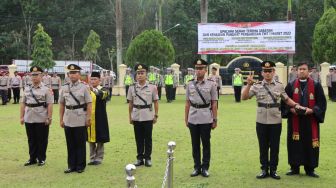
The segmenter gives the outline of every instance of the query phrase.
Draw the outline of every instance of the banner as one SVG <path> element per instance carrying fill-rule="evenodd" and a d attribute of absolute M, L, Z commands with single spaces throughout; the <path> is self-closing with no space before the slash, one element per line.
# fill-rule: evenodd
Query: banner
<path fill-rule="evenodd" d="M 295 54 L 295 21 L 285 22 L 253 22 L 231 23 L 203 23 L 198 24 L 198 54 Z"/>

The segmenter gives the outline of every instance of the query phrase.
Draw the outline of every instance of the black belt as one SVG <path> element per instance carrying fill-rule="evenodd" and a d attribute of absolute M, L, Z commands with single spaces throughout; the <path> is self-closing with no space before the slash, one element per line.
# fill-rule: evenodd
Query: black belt
<path fill-rule="evenodd" d="M 86 106 L 86 104 L 80 104 L 82 105 L 78 105 L 70 106 L 66 105 L 66 109 L 73 110 L 83 108 L 87 107 Z"/>
<path fill-rule="evenodd" d="M 20 86 L 18 85 L 11 85 L 14 86 Z"/>
<path fill-rule="evenodd" d="M 140 109 L 152 108 L 152 104 L 148 104 L 150 105 L 133 105 L 133 108 Z"/>
<path fill-rule="evenodd" d="M 25 104 L 26 106 L 31 107 L 35 107 L 46 106 L 46 105 L 45 101 L 44 103 L 30 104 Z"/>
<path fill-rule="evenodd" d="M 201 108 L 206 108 L 210 107 L 210 103 L 208 104 L 194 104 L 190 102 L 190 104 L 192 107 L 200 109 Z"/>
<path fill-rule="evenodd" d="M 280 106 L 280 104 L 278 103 L 270 103 L 272 104 L 266 103 L 258 103 L 258 107 L 271 108 L 279 108 Z"/>
<path fill-rule="evenodd" d="M 59 86 L 59 84 L 52 84 L 52 86 Z"/>
<path fill-rule="evenodd" d="M 0 85 L 2 87 L 8 86 L 6 85 Z"/>

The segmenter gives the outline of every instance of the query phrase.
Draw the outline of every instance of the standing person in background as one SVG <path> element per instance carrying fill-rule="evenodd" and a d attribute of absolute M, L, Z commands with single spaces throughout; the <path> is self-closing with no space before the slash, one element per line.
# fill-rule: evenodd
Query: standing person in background
<path fill-rule="evenodd" d="M 319 72 L 317 71 L 316 67 L 312 67 L 311 72 L 309 75 L 315 82 L 320 82 L 321 81 Z"/>
<path fill-rule="evenodd" d="M 131 74 L 131 70 L 132 69 L 128 68 L 127 67 L 126 72 L 124 79 L 124 82 L 126 94 L 126 99 L 127 101 L 125 102 L 129 103 L 129 101 L 127 99 L 129 89 L 130 85 L 132 85 L 134 82 L 133 76 Z"/>
<path fill-rule="evenodd" d="M 334 102 L 336 102 L 336 67 L 334 67 L 333 72 L 331 75 L 331 87 L 332 85 L 331 92 L 331 97 L 332 95 L 331 100 Z"/>
<path fill-rule="evenodd" d="M 112 96 L 112 90 L 114 86 L 114 79 L 112 75 L 111 74 L 110 70 L 108 70 L 107 73 L 109 80 L 108 78 L 109 84 L 108 90 L 109 94 L 109 95 L 107 100 L 110 101 Z"/>
<path fill-rule="evenodd" d="M 156 86 L 148 83 L 147 80 L 147 68 L 143 63 L 135 65 L 136 78 L 137 82 L 130 87 L 127 98 L 129 102 L 129 118 L 130 124 L 134 125 L 134 129 L 137 151 L 137 160 L 133 165 L 138 166 L 145 165 L 147 168 L 152 166 L 151 158 L 152 150 L 152 136 L 153 124 L 157 123 L 158 113 L 158 99 L 157 90 Z"/>
<path fill-rule="evenodd" d="M 14 77 L 11 78 L 11 83 L 10 83 L 13 93 L 13 97 L 14 101 L 13 104 L 18 104 L 20 99 L 20 89 L 22 86 L 22 81 L 21 77 L 17 74 L 17 71 L 14 72 Z"/>
<path fill-rule="evenodd" d="M 333 68 L 331 68 L 330 67 L 329 72 L 326 76 L 326 84 L 328 88 L 328 97 L 330 101 L 332 98 L 332 84 L 331 79 L 333 72 Z"/>
<path fill-rule="evenodd" d="M 192 147 L 192 154 L 194 162 L 194 169 L 190 176 L 193 177 L 197 176 L 200 174 L 204 177 L 209 177 L 209 173 L 211 150 L 210 137 L 211 139 L 211 130 L 217 128 L 217 103 L 218 97 L 216 84 L 213 80 L 204 78 L 207 71 L 207 67 L 208 63 L 202 59 L 198 59 L 194 61 L 196 74 L 196 78 L 188 82 L 186 89 L 185 119 L 185 126 L 189 128 L 191 137 Z M 201 142 L 203 147 L 203 158 L 201 164 L 201 155 L 200 146 Z"/>
<path fill-rule="evenodd" d="M 241 90 L 244 82 L 243 77 L 243 75 L 239 72 L 242 71 L 238 68 L 234 68 L 235 72 L 232 76 L 232 85 L 234 89 L 234 93 L 235 99 L 236 102 L 240 102 L 241 100 Z"/>
<path fill-rule="evenodd" d="M 188 84 L 190 80 L 194 79 L 193 70 L 192 68 L 187 68 L 188 73 L 184 76 L 184 87 L 186 90 L 186 85 Z"/>
<path fill-rule="evenodd" d="M 290 82 L 296 79 L 297 77 L 297 69 L 295 65 L 291 68 L 291 72 L 289 74 L 288 82 Z"/>
<path fill-rule="evenodd" d="M 81 68 L 74 64 L 69 64 L 67 68 L 69 72 L 70 83 L 65 84 L 61 89 L 59 102 L 60 106 L 60 127 L 64 128 L 67 146 L 68 160 L 67 158 L 68 167 L 63 173 L 69 173 L 77 171 L 79 173 L 83 173 L 86 166 L 86 149 L 87 129 L 91 124 L 92 100 L 89 87 L 79 80 L 81 76 L 80 72 Z"/>
<path fill-rule="evenodd" d="M 12 94 L 11 83 L 12 76 L 11 78 L 8 71 L 6 71 L 5 74 L 8 78 L 9 79 L 8 92 L 7 98 L 7 102 L 10 102 L 12 98 Z"/>
<path fill-rule="evenodd" d="M 172 69 L 171 68 L 167 68 L 167 72 L 165 76 L 164 77 L 164 83 L 163 81 L 165 88 L 166 94 L 166 98 L 168 103 L 171 103 L 173 99 L 173 95 L 174 89 L 173 90 L 174 81 L 174 77 L 172 73 Z"/>
<path fill-rule="evenodd" d="M 30 159 L 23 166 L 29 166 L 38 163 L 38 166 L 44 166 L 46 159 L 46 154 L 48 142 L 49 128 L 52 122 L 53 102 L 53 95 L 50 89 L 41 83 L 43 70 L 39 67 L 33 66 L 29 69 L 32 74 L 32 85 L 25 88 L 20 103 L 21 103 L 20 112 L 20 123 L 21 125 L 25 124 L 26 131 L 28 140 L 29 150 Z"/>
<path fill-rule="evenodd" d="M 179 84 L 178 81 L 179 80 L 178 77 L 179 74 L 177 73 L 173 70 L 172 69 L 173 77 L 173 87 L 172 96 L 172 100 L 176 100 L 176 93 L 178 85 Z"/>
<path fill-rule="evenodd" d="M 59 90 L 61 87 L 61 78 L 57 75 L 56 71 L 51 78 L 51 88 L 54 94 L 54 104 L 57 104 L 58 103 L 59 95 Z"/>
<path fill-rule="evenodd" d="M 90 161 L 87 165 L 98 165 L 102 163 L 104 156 L 104 143 L 108 142 L 110 141 L 108 119 L 106 109 L 106 104 L 108 97 L 108 93 L 107 89 L 100 86 L 100 72 L 91 72 L 90 83 L 91 87 L 90 88 L 91 92 L 90 92 L 92 99 L 92 107 L 91 120 L 92 118 L 91 126 L 87 127 L 88 135 L 88 139 L 90 150 Z"/>
<path fill-rule="evenodd" d="M 27 72 L 23 78 L 22 81 L 23 90 L 26 90 L 24 89 L 28 87 L 32 84 L 31 73 L 29 72 Z"/>
<path fill-rule="evenodd" d="M 220 75 L 217 75 L 217 69 L 216 67 L 212 67 L 211 71 L 211 75 L 208 77 L 216 83 L 218 97 L 217 104 L 217 109 L 219 105 L 218 104 L 219 97 L 221 93 L 222 85 L 222 79 Z"/>
<path fill-rule="evenodd" d="M 160 73 L 160 69 L 158 68 L 156 68 L 156 76 L 157 82 L 156 80 L 157 85 L 158 93 L 159 100 L 161 100 L 162 89 L 163 83 L 163 77 Z"/>
<path fill-rule="evenodd" d="M 51 77 L 52 76 L 48 75 L 48 72 L 44 72 L 44 76 L 42 78 L 42 84 L 43 82 L 45 86 L 49 88 L 51 88 Z"/>
<path fill-rule="evenodd" d="M 156 85 L 156 81 L 157 81 L 156 77 L 156 73 L 154 71 L 155 67 L 154 66 L 150 66 L 150 71 L 147 76 L 148 78 L 149 83 L 155 85 Z"/>
<path fill-rule="evenodd" d="M 2 105 L 6 105 L 8 101 L 8 88 L 10 85 L 10 79 L 3 70 L 1 73 L 0 71 L 0 94 L 2 98 Z"/>

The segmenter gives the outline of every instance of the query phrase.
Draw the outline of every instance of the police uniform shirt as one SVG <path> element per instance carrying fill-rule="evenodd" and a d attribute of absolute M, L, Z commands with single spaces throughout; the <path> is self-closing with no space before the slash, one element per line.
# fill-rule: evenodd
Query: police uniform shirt
<path fill-rule="evenodd" d="M 222 86 L 222 81 L 221 76 L 217 75 L 212 75 L 208 78 L 214 81 L 216 83 L 217 87 L 221 88 Z"/>
<path fill-rule="evenodd" d="M 274 102 L 272 98 L 264 87 L 265 84 L 267 88 L 268 88 L 274 97 L 277 101 L 277 103 L 280 103 L 280 99 L 284 100 L 288 100 L 288 96 L 285 91 L 284 87 L 282 83 L 278 82 L 273 79 L 273 81 L 269 84 L 264 80 L 260 82 L 254 84 L 251 88 L 249 92 L 249 98 L 256 96 L 257 103 L 270 104 L 274 104 Z M 282 122 L 280 109 L 276 107 L 268 108 L 262 107 L 258 107 L 257 110 L 257 122 L 263 124 L 278 124 Z"/>
<path fill-rule="evenodd" d="M 90 103 L 92 103 L 92 99 L 88 88 L 85 84 L 80 81 L 76 81 L 78 82 L 72 83 L 73 82 L 64 85 L 61 89 L 59 103 L 63 103 L 66 106 L 77 106 L 78 104 L 72 96 L 70 95 L 69 86 L 72 93 L 77 99 L 79 101 L 80 105 Z M 67 109 L 65 106 L 65 110 L 63 120 L 65 125 L 69 127 L 78 127 L 85 126 L 86 117 L 86 113 L 87 113 L 83 108 L 75 109 Z"/>
<path fill-rule="evenodd" d="M 48 87 L 50 88 L 51 84 L 51 77 L 48 75 L 44 75 L 42 78 L 42 82 Z"/>
<path fill-rule="evenodd" d="M 0 90 L 4 90 L 8 89 L 9 85 L 9 81 L 10 81 L 9 77 L 5 75 L 6 76 L 0 76 Z"/>
<path fill-rule="evenodd" d="M 51 88 L 54 89 L 59 89 L 60 85 L 60 82 L 61 80 L 59 76 L 53 77 L 55 76 L 51 77 Z"/>
<path fill-rule="evenodd" d="M 188 118 L 188 122 L 192 124 L 208 124 L 213 123 L 213 117 L 212 113 L 209 108 L 195 108 L 191 106 L 190 106 Z M 204 79 L 203 81 L 197 82 L 196 83 L 196 84 L 198 88 L 205 100 L 207 104 L 211 103 L 211 101 L 216 100 L 218 100 L 217 89 L 216 83 L 213 81 L 209 79 Z M 187 85 L 186 92 L 186 100 L 190 101 L 191 103 L 199 105 L 204 105 L 204 103 L 196 90 L 196 89 L 193 83 L 194 81 L 195 80 L 191 80 Z"/>
<path fill-rule="evenodd" d="M 22 85 L 21 81 L 21 77 L 18 75 L 13 77 L 12 76 L 10 84 L 12 88 L 18 88 L 22 86 L 21 83 Z"/>
<path fill-rule="evenodd" d="M 54 99 L 53 94 L 48 87 L 47 87 L 41 83 L 37 86 L 33 85 L 25 88 L 20 100 L 21 103 L 30 104 L 37 104 L 37 102 L 34 98 L 32 94 L 32 91 L 39 103 L 43 103 L 50 104 L 54 102 Z M 34 107 L 30 107 L 26 106 L 25 108 L 24 121 L 27 123 L 41 123 L 45 122 L 48 116 L 47 112 L 47 108 L 43 106 Z"/>
<path fill-rule="evenodd" d="M 153 104 L 153 101 L 160 99 L 158 98 L 157 89 L 155 85 L 149 84 L 147 81 L 144 86 L 141 86 L 137 83 L 131 85 L 128 91 L 127 100 L 132 101 L 134 106 L 135 105 L 146 105 L 142 100 L 137 97 L 135 93 L 134 88 L 135 86 L 137 94 L 143 98 L 147 103 L 147 105 Z M 154 109 L 153 111 L 154 106 L 153 105 L 151 110 L 150 108 L 140 109 L 134 108 L 132 109 L 131 118 L 134 121 L 150 121 L 154 119 Z"/>
<path fill-rule="evenodd" d="M 71 81 L 69 77 L 65 77 L 64 80 L 64 84 L 70 83 Z"/>

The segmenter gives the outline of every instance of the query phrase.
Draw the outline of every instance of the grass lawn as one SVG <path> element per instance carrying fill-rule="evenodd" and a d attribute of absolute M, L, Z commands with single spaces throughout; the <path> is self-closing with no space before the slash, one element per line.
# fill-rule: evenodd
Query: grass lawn
<path fill-rule="evenodd" d="M 287 126 L 284 120 L 281 138 L 280 157 L 278 172 L 282 179 L 278 181 L 270 178 L 263 180 L 258 180 L 254 177 L 260 172 L 258 145 L 255 128 L 256 104 L 255 99 L 235 104 L 233 95 L 221 96 L 219 104 L 218 126 L 212 133 L 211 143 L 212 145 L 210 171 L 210 178 L 200 176 L 192 178 L 189 175 L 193 168 L 193 164 L 191 152 L 191 144 L 189 131 L 184 124 L 184 96 L 178 96 L 176 102 L 166 104 L 165 100 L 160 101 L 158 123 L 154 125 L 153 136 L 153 152 L 152 156 L 153 168 L 141 167 L 136 170 L 136 183 L 139 188 L 156 188 L 161 187 L 166 163 L 167 142 L 171 140 L 176 141 L 174 168 L 174 187 L 193 188 L 256 187 L 335 187 L 336 165 L 335 160 L 336 154 L 336 131 L 335 127 L 336 117 L 336 104 L 329 102 L 325 123 L 321 125 L 321 139 L 320 164 L 316 171 L 321 177 L 317 179 L 306 177 L 301 169 L 301 176 L 289 177 L 284 174 L 289 168 L 287 161 L 286 138 Z M 63 171 L 67 166 L 66 146 L 64 132 L 59 126 L 58 105 L 54 106 L 53 124 L 50 129 L 46 165 L 42 167 L 35 166 L 23 167 L 24 162 L 29 158 L 27 140 L 24 126 L 19 125 L 19 106 L 11 104 L 4 106 L 0 106 L 0 136 L 1 140 L 0 155 L 0 187 L 106 187 L 121 188 L 125 187 L 125 166 L 135 161 L 136 151 L 133 129 L 128 122 L 128 107 L 125 103 L 125 98 L 113 96 L 112 101 L 107 105 L 110 128 L 111 142 L 105 145 L 105 158 L 101 166 L 88 166 L 83 174 L 74 173 L 65 175 Z M 89 152 L 87 148 L 87 161 Z"/>

